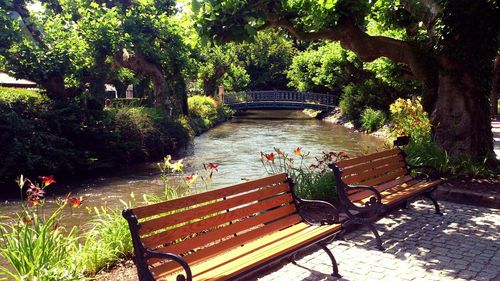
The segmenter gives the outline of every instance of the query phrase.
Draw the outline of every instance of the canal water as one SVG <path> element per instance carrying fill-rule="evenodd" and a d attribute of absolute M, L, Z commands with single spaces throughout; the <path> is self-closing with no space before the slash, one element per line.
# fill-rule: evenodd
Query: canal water
<path fill-rule="evenodd" d="M 301 146 L 304 153 L 310 153 L 307 161 L 314 162 L 314 157 L 320 157 L 323 151 L 344 151 L 351 157 L 384 148 L 384 141 L 378 138 L 366 134 L 358 133 L 341 126 L 313 119 L 299 111 L 248 111 L 243 115 L 235 117 L 231 120 L 199 136 L 187 147 L 174 156 L 175 160 L 181 159 L 187 174 L 195 173 L 204 174 L 203 163 L 218 163 L 218 171 L 214 176 L 209 188 L 215 188 L 239 183 L 243 180 L 254 179 L 267 175 L 260 160 L 260 152 L 269 153 L 276 147 L 287 153 L 293 154 L 293 150 Z M 104 206 L 119 208 L 124 207 L 122 201 L 129 202 L 132 192 L 139 203 L 143 194 L 161 194 L 163 189 L 156 163 L 150 163 L 117 172 L 114 176 L 101 177 L 68 186 L 55 185 L 51 187 L 54 196 L 63 197 L 66 192 L 72 190 L 72 196 L 83 196 L 83 205 L 90 208 Z M 13 216 L 18 209 L 19 203 L 14 200 L 0 203 L 0 214 Z M 89 214 L 83 208 L 67 213 L 72 216 L 71 223 L 77 225 L 88 221 Z M 49 196 L 46 207 L 48 213 L 56 207 L 54 200 Z"/>

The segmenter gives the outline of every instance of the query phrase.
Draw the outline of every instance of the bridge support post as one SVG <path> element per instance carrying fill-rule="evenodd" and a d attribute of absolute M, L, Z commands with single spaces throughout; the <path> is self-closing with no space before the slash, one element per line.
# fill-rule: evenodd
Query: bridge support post
<path fill-rule="evenodd" d="M 224 104 L 224 86 L 222 85 L 221 84 L 218 88 L 218 96 L 221 103 L 222 104 Z"/>

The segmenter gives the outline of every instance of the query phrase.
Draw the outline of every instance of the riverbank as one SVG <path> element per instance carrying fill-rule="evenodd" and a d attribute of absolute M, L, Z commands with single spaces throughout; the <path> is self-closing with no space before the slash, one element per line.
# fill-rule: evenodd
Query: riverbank
<path fill-rule="evenodd" d="M 304 110 L 304 113 L 313 118 L 316 118 L 323 121 L 343 126 L 356 132 L 367 133 L 362 130 L 356 128 L 354 124 L 342 115 L 340 107 L 336 107 L 333 111 L 326 115 L 321 115 L 320 111 L 309 110 L 309 109 Z M 368 134 L 382 139 L 385 139 L 388 143 L 391 138 L 386 125 L 380 129 Z"/>
<path fill-rule="evenodd" d="M 54 175 L 58 182 L 69 183 L 103 175 L 127 166 L 132 166 L 150 161 L 156 161 L 183 148 L 191 142 L 194 137 L 227 120 L 232 114 L 231 110 L 217 104 L 213 99 L 203 96 L 188 97 L 189 112 L 187 116 L 172 116 L 162 108 L 145 106 L 121 105 L 103 107 L 97 100 L 90 97 L 77 98 L 73 100 L 57 101 L 50 100 L 42 93 L 30 90 L 5 88 L 0 88 L 0 120 L 5 127 L 0 133 L 0 157 L 2 161 L 0 168 L 1 199 L 7 199 L 19 194 L 14 180 L 21 174 L 33 178 L 43 175 Z"/>

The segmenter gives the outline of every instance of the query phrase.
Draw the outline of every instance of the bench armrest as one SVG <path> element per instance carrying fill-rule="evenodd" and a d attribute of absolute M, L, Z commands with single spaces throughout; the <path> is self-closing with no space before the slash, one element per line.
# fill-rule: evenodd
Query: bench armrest
<path fill-rule="evenodd" d="M 425 173 L 425 171 L 417 172 L 416 173 L 424 176 L 425 179 L 436 179 L 440 177 L 440 173 L 437 168 L 434 167 L 429 165 L 417 165 L 407 164 L 407 168 L 409 172 L 412 172 L 414 170 L 430 170 L 430 175 L 429 173 Z"/>
<path fill-rule="evenodd" d="M 365 189 L 370 191 L 373 192 L 378 202 L 381 202 L 382 198 L 380 192 L 376 189 L 370 186 L 360 185 L 346 185 L 348 186 L 344 189 L 347 191 L 354 189 Z"/>
<path fill-rule="evenodd" d="M 362 189 L 364 189 L 370 191 L 374 194 L 375 197 L 376 198 L 372 197 L 369 202 L 365 203 L 365 206 L 361 207 L 356 205 L 351 201 L 350 200 L 351 204 L 352 205 L 350 209 L 354 209 L 361 212 L 374 211 L 379 211 L 383 209 L 382 198 L 380 192 L 376 189 L 370 186 L 360 185 L 348 185 L 344 188 L 347 194 L 349 190 Z"/>
<path fill-rule="evenodd" d="M 154 258 L 158 258 L 162 259 L 171 260 L 176 262 L 182 266 L 186 274 L 186 276 L 179 274 L 176 279 L 178 281 L 192 281 L 192 273 L 190 268 L 188 264 L 183 258 L 178 255 L 171 253 L 165 253 L 151 250 L 147 249 L 146 252 L 146 259 Z"/>
<path fill-rule="evenodd" d="M 301 217 L 309 224 L 314 225 L 319 225 L 334 224 L 339 222 L 339 214 L 336 208 L 330 203 L 325 201 L 304 199 L 300 198 L 296 198 L 298 212 Z M 324 213 L 325 211 L 328 212 L 328 216 L 322 216 L 318 219 L 313 219 L 314 215 L 320 213 Z M 315 213 L 313 209 L 320 210 L 319 212 Z M 307 211 L 308 208 L 311 211 Z"/>

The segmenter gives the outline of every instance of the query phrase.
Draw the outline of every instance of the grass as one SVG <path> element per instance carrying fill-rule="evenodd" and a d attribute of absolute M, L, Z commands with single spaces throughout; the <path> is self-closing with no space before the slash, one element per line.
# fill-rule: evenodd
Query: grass
<path fill-rule="evenodd" d="M 65 233 L 65 229 L 59 225 L 59 217 L 62 207 L 57 210 L 46 220 L 36 215 L 34 212 L 32 216 L 21 217 L 13 223 L 2 223 L 0 226 L 0 254 L 6 261 L 12 265 L 13 269 L 9 269 L 5 267 L 0 267 L 0 277 L 6 277 L 6 280 L 14 280 L 18 281 L 31 280 L 80 280 L 84 277 L 71 258 L 77 250 L 77 237 L 75 233 L 76 229 L 71 229 L 70 233 Z"/>
<path fill-rule="evenodd" d="M 385 115 L 382 111 L 369 108 L 367 108 L 362 112 L 361 117 L 361 125 L 363 129 L 369 133 L 373 132 L 379 129 L 386 123 L 386 119 Z"/>
<path fill-rule="evenodd" d="M 77 267 L 82 269 L 87 276 L 93 276 L 103 269 L 108 268 L 123 259 L 131 256 L 133 252 L 133 248 L 129 228 L 126 221 L 122 216 L 120 210 L 110 210 L 102 208 L 98 213 L 96 217 L 89 224 L 93 227 L 83 236 L 84 242 L 79 247 L 78 254 L 74 255 L 73 259 L 77 265 Z"/>

